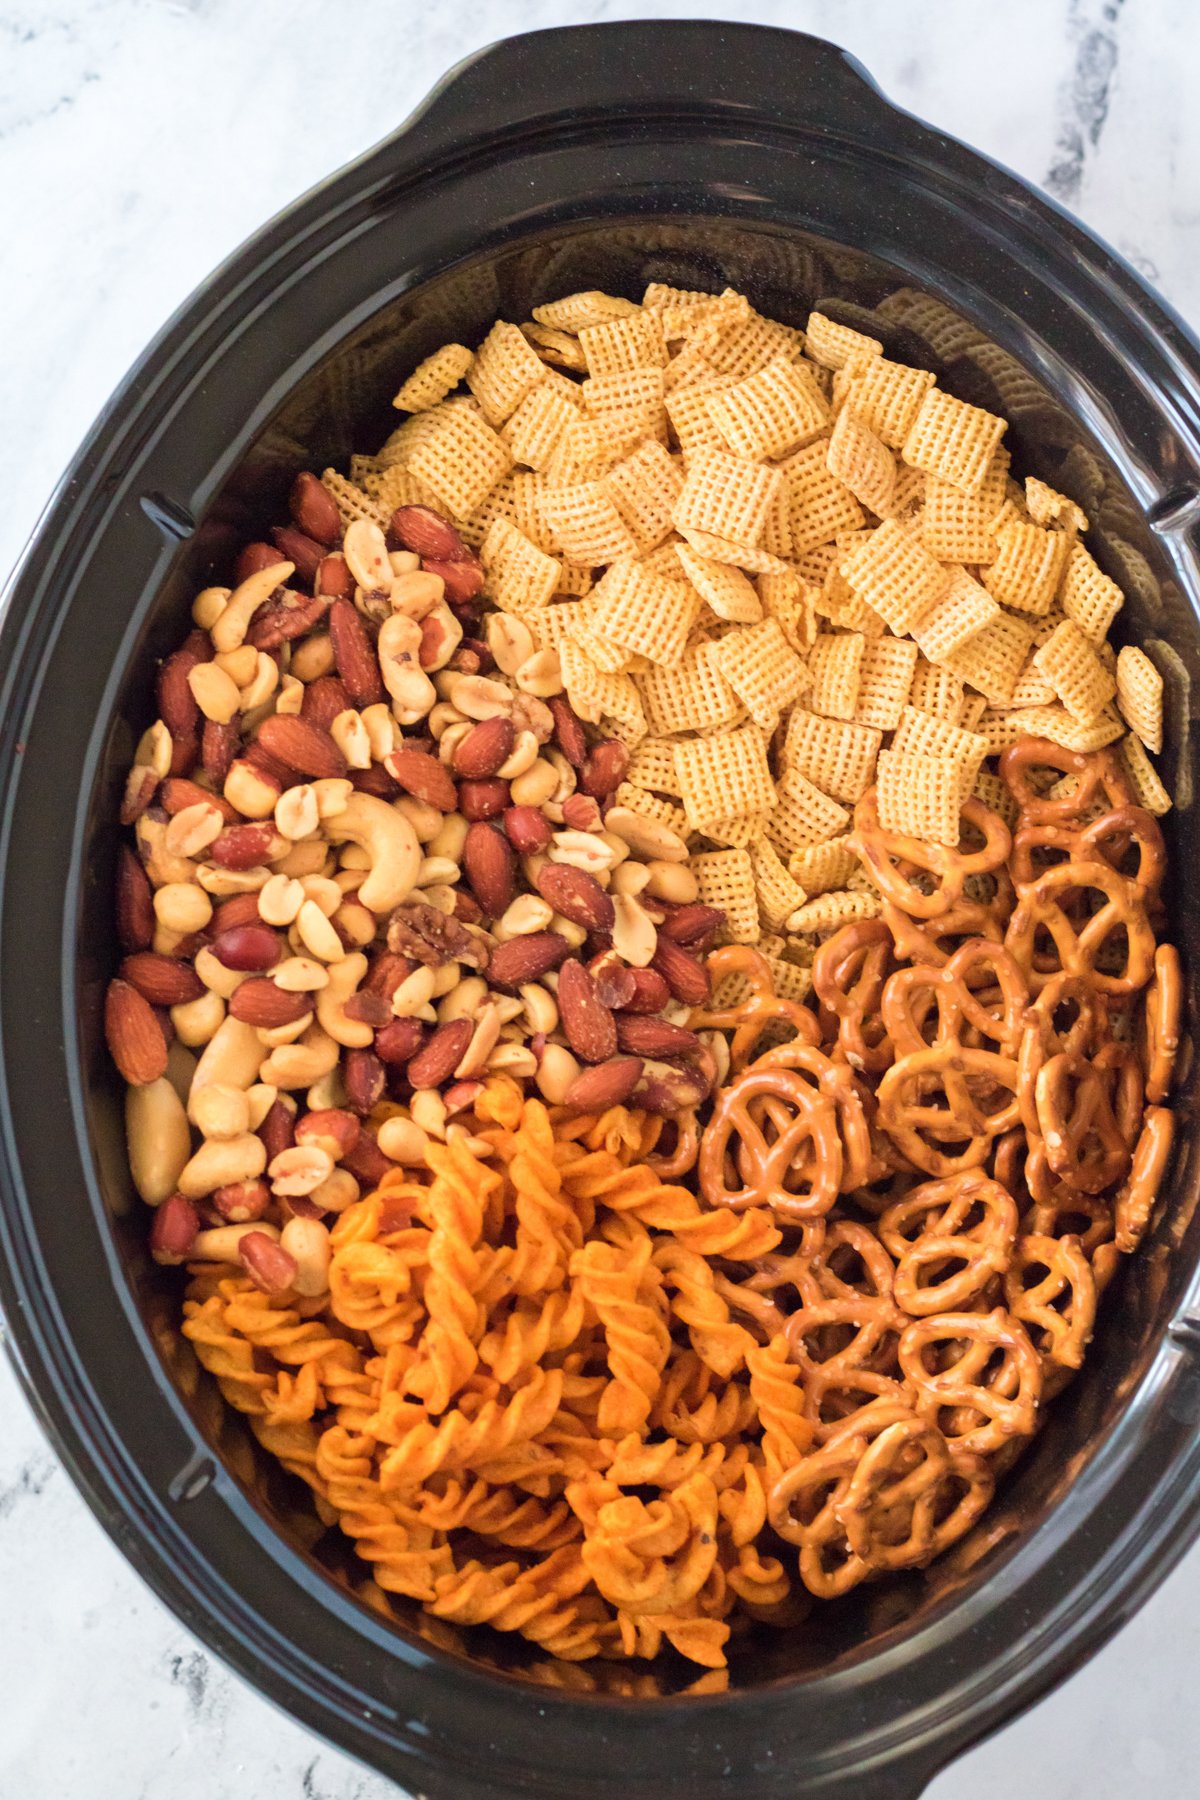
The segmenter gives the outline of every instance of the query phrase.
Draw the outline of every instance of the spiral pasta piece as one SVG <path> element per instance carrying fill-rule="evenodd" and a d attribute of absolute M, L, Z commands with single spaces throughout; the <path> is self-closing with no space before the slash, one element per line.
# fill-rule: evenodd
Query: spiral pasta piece
<path fill-rule="evenodd" d="M 584 1298 L 595 1310 L 604 1329 L 611 1376 L 602 1396 L 597 1417 L 600 1430 L 606 1435 L 642 1430 L 648 1420 L 671 1343 L 664 1319 L 661 1276 L 652 1264 L 649 1240 L 628 1250 L 593 1239 L 575 1254 L 571 1267 Z"/>
<path fill-rule="evenodd" d="M 422 1214 L 430 1229 L 427 1272 L 422 1291 L 427 1315 L 420 1343 L 421 1358 L 407 1375 L 408 1390 L 423 1399 L 430 1412 L 442 1413 L 474 1371 L 478 1362 L 477 1338 L 482 1332 L 484 1313 L 474 1294 L 480 1279 L 479 1243 L 486 1200 L 500 1185 L 500 1176 L 480 1165 L 464 1144 L 457 1142 L 442 1146 L 431 1143 L 427 1156 L 435 1177 L 422 1199 Z"/>

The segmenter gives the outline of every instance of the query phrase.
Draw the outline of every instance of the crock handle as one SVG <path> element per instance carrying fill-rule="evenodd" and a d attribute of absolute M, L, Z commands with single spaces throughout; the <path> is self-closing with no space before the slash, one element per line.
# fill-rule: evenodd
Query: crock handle
<path fill-rule="evenodd" d="M 886 120 L 891 133 L 902 134 L 908 117 L 886 101 L 861 65 L 836 45 L 810 35 L 783 29 L 708 21 L 648 21 L 548 29 L 505 39 L 474 54 L 449 71 L 391 144 L 430 157 L 463 150 L 470 141 L 502 134 L 509 138 L 557 123 L 568 132 L 590 113 L 680 115 L 728 116 L 732 128 L 743 113 L 802 119 L 807 127 L 877 136 Z"/>

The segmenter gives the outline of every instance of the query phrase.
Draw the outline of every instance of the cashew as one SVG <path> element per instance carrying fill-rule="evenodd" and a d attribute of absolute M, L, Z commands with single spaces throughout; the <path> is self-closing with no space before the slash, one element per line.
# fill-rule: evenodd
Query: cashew
<path fill-rule="evenodd" d="M 299 1042 L 278 1047 L 263 1061 L 257 1073 L 260 1080 L 284 1089 L 308 1088 L 336 1067 L 339 1059 L 339 1046 L 317 1023 L 309 1026 Z"/>
<path fill-rule="evenodd" d="M 219 1187 L 258 1177 L 266 1167 L 266 1147 L 258 1136 L 247 1133 L 228 1140 L 211 1139 L 206 1141 L 185 1165 L 178 1178 L 178 1190 L 190 1199 L 203 1198 Z"/>
<path fill-rule="evenodd" d="M 374 1032 L 372 1026 L 348 1017 L 344 1010 L 345 1003 L 359 988 L 367 973 L 368 963 L 365 954 L 356 952 L 328 965 L 328 983 L 317 992 L 316 1005 L 319 1025 L 336 1043 L 348 1048 L 366 1048 L 373 1042 Z"/>
<path fill-rule="evenodd" d="M 335 843 L 350 841 L 365 849 L 371 858 L 371 871 L 359 890 L 359 898 L 374 914 L 388 913 L 405 899 L 413 889 L 422 858 L 416 835 L 407 819 L 385 801 L 368 794 L 353 792 L 342 812 L 325 822 L 326 835 Z"/>
<path fill-rule="evenodd" d="M 159 1206 L 176 1190 L 181 1172 L 191 1156 L 191 1137 L 185 1110 L 171 1082 L 164 1076 L 150 1083 L 127 1088 L 125 1104 L 125 1119 L 129 1160 L 134 1184 L 143 1201 L 152 1206 Z"/>
<path fill-rule="evenodd" d="M 201 1055 L 193 1077 L 192 1090 L 214 1083 L 247 1091 L 256 1082 L 262 1057 L 262 1046 L 254 1027 L 228 1016 L 218 1028 Z"/>
<path fill-rule="evenodd" d="M 412 723 L 429 712 L 437 697 L 432 683 L 420 668 L 421 626 L 406 614 L 397 612 L 386 619 L 380 628 L 377 649 L 382 676 L 393 702 L 393 709 L 400 723 Z"/>
<path fill-rule="evenodd" d="M 294 572 L 294 563 L 282 560 L 278 563 L 252 574 L 233 591 L 227 604 L 213 625 L 211 633 L 215 651 L 224 653 L 239 648 L 244 641 L 252 616 L 277 587 L 284 584 Z"/>

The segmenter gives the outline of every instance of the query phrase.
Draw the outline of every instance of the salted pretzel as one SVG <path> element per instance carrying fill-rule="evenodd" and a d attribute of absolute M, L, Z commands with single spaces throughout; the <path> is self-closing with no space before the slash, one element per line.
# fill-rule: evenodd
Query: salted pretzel
<path fill-rule="evenodd" d="M 903 1372 L 916 1391 L 916 1411 L 936 1421 L 946 1410 L 963 1409 L 962 1430 L 951 1437 L 958 1447 L 981 1455 L 995 1452 L 1009 1439 L 1030 1436 L 1035 1427 L 1043 1382 L 1041 1360 L 1022 1323 L 998 1307 L 990 1313 L 947 1313 L 909 1323 L 901 1337 L 898 1355 Z"/>
<path fill-rule="evenodd" d="M 1110 1039 L 1108 1006 L 1089 980 L 1078 974 L 1060 972 L 1048 978 L 1040 993 L 1025 1010 L 1018 1053 L 1018 1100 L 1023 1127 L 1033 1140 L 1041 1135 L 1035 1096 L 1036 1079 L 1048 1058 L 1063 1051 L 1091 1057 Z"/>
<path fill-rule="evenodd" d="M 1021 825 L 1014 830 L 1010 869 L 1018 890 L 1037 880 L 1053 863 L 1048 858 L 1078 861 L 1101 860 L 1130 880 L 1148 902 L 1157 898 L 1166 866 L 1165 842 L 1157 820 L 1146 809 L 1131 805 L 1105 812 L 1081 827 L 1049 823 Z M 1134 847 L 1137 851 L 1137 868 L 1129 872 L 1121 867 Z"/>
<path fill-rule="evenodd" d="M 715 1029 L 731 1032 L 730 1054 L 732 1071 L 739 1074 L 755 1055 L 764 1032 L 781 1023 L 791 1027 L 796 1037 L 816 1047 L 820 1041 L 820 1029 L 814 1013 L 801 1003 L 776 995 L 770 968 L 762 956 L 747 945 L 731 945 L 710 953 L 706 966 L 714 989 L 731 973 L 743 976 L 751 988 L 751 996 L 729 1008 L 703 1007 L 692 1012 L 690 1027 L 693 1031 Z"/>
<path fill-rule="evenodd" d="M 1022 971 L 1004 947 L 985 938 L 968 938 L 941 967 L 913 965 L 896 970 L 887 981 L 881 997 L 881 1016 L 896 1057 L 929 1047 L 930 1043 L 964 1038 L 965 1030 L 1007 1055 L 1015 1054 L 1020 1044 L 1029 993 Z M 930 1009 L 936 1009 L 937 1023 L 932 1040 L 924 1030 Z M 985 992 L 980 976 L 990 977 Z"/>
<path fill-rule="evenodd" d="M 698 1168 L 701 1192 L 710 1205 L 740 1210 L 763 1205 L 788 1220 L 820 1217 L 834 1204 L 842 1182 L 843 1154 L 835 1103 L 796 1071 L 782 1067 L 757 1067 L 744 1072 L 719 1094 L 701 1141 Z"/>
<path fill-rule="evenodd" d="M 952 1039 L 902 1056 L 883 1077 L 878 1092 L 880 1125 L 893 1137 L 904 1155 L 919 1169 L 932 1176 L 949 1176 L 983 1164 L 993 1138 L 1014 1126 L 1020 1116 L 1016 1098 L 1017 1068 L 1015 1060 L 991 1051 L 969 1048 Z M 982 1100 L 1004 1092 L 1010 1096 L 1000 1107 L 988 1108 Z M 946 1102 L 941 1107 L 928 1099 L 928 1090 L 941 1088 Z M 939 1144 L 963 1146 L 957 1150 L 935 1148 Z"/>
<path fill-rule="evenodd" d="M 922 1566 L 968 1529 L 990 1501 L 995 1483 L 983 1458 L 951 1450 L 941 1432 L 915 1415 L 887 1426 L 865 1450 L 843 1496 L 833 1507 L 844 1527 L 851 1551 L 879 1571 Z M 954 1502 L 949 1499 L 956 1486 L 965 1489 Z"/>
<path fill-rule="evenodd" d="M 976 798 L 968 798 L 961 807 L 962 820 L 979 831 L 984 840 L 981 849 L 969 850 L 930 843 L 883 828 L 879 823 L 876 788 L 868 788 L 856 805 L 850 846 L 865 863 L 884 896 L 912 918 L 937 919 L 962 899 L 964 883 L 972 875 L 990 874 L 1005 863 L 1011 851 L 1011 835 L 1005 822 Z M 926 893 L 904 870 L 927 875 L 935 885 Z"/>
<path fill-rule="evenodd" d="M 1135 992 L 1146 985 L 1153 971 L 1155 940 L 1139 893 L 1134 884 L 1102 861 L 1062 863 L 1048 870 L 1021 892 L 1005 937 L 1005 945 L 1026 975 L 1031 991 L 1038 993 L 1052 974 L 1060 971 L 1084 977 L 1101 993 L 1116 996 Z M 1127 938 L 1123 967 L 1115 972 L 1097 966 L 1111 935 L 1123 927 Z M 1066 907 L 1088 889 L 1103 895 L 1102 904 L 1079 924 L 1070 917 Z M 1058 964 L 1048 968 L 1038 945 L 1042 934 L 1051 937 Z"/>
<path fill-rule="evenodd" d="M 1106 748 L 1088 752 L 1073 751 L 1044 738 L 1026 738 L 1008 747 L 999 757 L 998 771 L 1020 811 L 1019 826 L 1050 825 L 1077 828 L 1084 826 L 1097 809 L 1106 813 L 1132 804 L 1135 798 L 1115 751 Z M 1031 778 L 1034 769 L 1050 770 L 1062 777 L 1076 776 L 1076 784 L 1069 792 L 1054 798 L 1036 788 Z"/>
<path fill-rule="evenodd" d="M 1183 999 L 1183 977 L 1178 949 L 1168 944 L 1160 944 L 1155 951 L 1153 979 L 1145 994 L 1141 1041 L 1146 1100 L 1153 1104 L 1160 1104 L 1169 1094 L 1180 1043 Z"/>
<path fill-rule="evenodd" d="M 1118 1251 L 1129 1253 L 1136 1249 L 1146 1229 L 1168 1163 L 1174 1130 L 1174 1115 L 1164 1107 L 1152 1106 L 1147 1108 L 1142 1131 L 1133 1153 L 1129 1175 L 1118 1194 L 1115 1205 L 1115 1240 Z"/>
<path fill-rule="evenodd" d="M 700 1134 L 696 1108 L 684 1108 L 668 1117 L 655 1117 L 652 1122 L 656 1128 L 644 1154 L 645 1160 L 663 1182 L 676 1182 L 692 1170 L 698 1157 Z M 666 1139 L 668 1148 L 660 1148 Z"/>
<path fill-rule="evenodd" d="M 979 1169 L 921 1184 L 881 1215 L 878 1230 L 897 1266 L 893 1290 L 898 1304 L 913 1316 L 966 1308 L 984 1294 L 993 1279 L 1007 1270 L 1019 1224 L 1017 1205 L 1006 1189 Z"/>
<path fill-rule="evenodd" d="M 852 920 L 834 933 L 818 948 L 812 964 L 812 985 L 820 1003 L 826 1036 L 835 1036 L 837 1052 L 853 1069 L 878 1074 L 889 1066 L 894 1056 L 880 1012 L 880 999 L 886 979 L 894 965 L 891 930 L 883 919 Z"/>
<path fill-rule="evenodd" d="M 919 921 L 910 918 L 902 909 L 885 899 L 881 915 L 892 936 L 895 956 L 898 962 L 911 962 L 934 967 L 942 966 L 959 947 L 963 938 L 981 937 L 999 944 L 1003 941 L 1008 912 L 1000 917 L 990 905 L 964 899 L 935 920 Z"/>
<path fill-rule="evenodd" d="M 1096 1309 L 1096 1281 L 1079 1239 L 1073 1236 L 1049 1236 L 1031 1233 L 1021 1236 L 1016 1242 L 1005 1275 L 1005 1296 L 1008 1312 L 1026 1326 L 1043 1356 L 1066 1372 L 1080 1368 L 1092 1333 Z M 1039 1279 L 1029 1279 L 1039 1268 L 1045 1271 Z"/>
<path fill-rule="evenodd" d="M 797 1039 L 772 1048 L 757 1057 L 751 1069 L 787 1068 L 803 1075 L 836 1106 L 838 1127 L 842 1148 L 842 1167 L 838 1190 L 844 1192 L 862 1185 L 871 1178 L 873 1171 L 873 1153 L 863 1091 L 850 1067 L 835 1062 L 822 1051 Z"/>
<path fill-rule="evenodd" d="M 1048 1060 L 1039 1071 L 1035 1086 L 1035 1102 L 1040 1131 L 1050 1169 L 1071 1188 L 1098 1194 L 1121 1179 L 1130 1166 L 1130 1150 L 1118 1126 L 1101 1073 L 1093 1062 L 1073 1052 L 1062 1052 Z"/>

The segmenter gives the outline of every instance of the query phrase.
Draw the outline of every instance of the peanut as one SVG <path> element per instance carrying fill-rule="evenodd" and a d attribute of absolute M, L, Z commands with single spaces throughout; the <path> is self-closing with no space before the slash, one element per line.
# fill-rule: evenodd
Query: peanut
<path fill-rule="evenodd" d="M 191 882 L 167 882 L 156 890 L 153 900 L 156 917 L 165 928 L 180 935 L 202 931 L 211 919 L 213 909 L 211 900 L 201 887 Z"/>
<path fill-rule="evenodd" d="M 396 1116 L 383 1122 L 378 1131 L 378 1145 L 383 1154 L 396 1163 L 412 1165 L 424 1165 L 427 1161 L 428 1137 L 425 1131 L 411 1119 Z"/>
<path fill-rule="evenodd" d="M 293 1257 L 297 1270 L 292 1284 L 296 1292 L 306 1298 L 317 1298 L 328 1291 L 332 1249 L 329 1231 L 320 1221 L 297 1217 L 289 1220 L 283 1227 L 280 1238 L 281 1247 Z"/>
<path fill-rule="evenodd" d="M 188 1199 L 202 1199 L 216 1188 L 255 1178 L 262 1173 L 266 1165 L 266 1150 L 260 1138 L 254 1134 L 246 1133 L 228 1140 L 211 1139 L 202 1144 L 180 1172 L 177 1187 Z"/>
<path fill-rule="evenodd" d="M 538 808 L 551 798 L 559 783 L 559 773 L 550 762 L 540 757 L 528 769 L 513 780 L 511 787 L 511 797 L 514 805 Z"/>
<path fill-rule="evenodd" d="M 152 1082 L 127 1088 L 125 1103 L 125 1123 L 130 1168 L 135 1187 L 143 1200 L 151 1206 L 161 1205 L 177 1188 L 180 1176 L 191 1154 L 191 1137 L 184 1107 L 170 1080 L 164 1075 Z"/>
<path fill-rule="evenodd" d="M 229 723 L 240 709 L 241 702 L 238 687 L 232 678 L 214 662 L 196 664 L 187 674 L 188 684 L 194 698 L 205 718 L 220 724 Z"/>
<path fill-rule="evenodd" d="M 565 1046 L 549 1043 L 544 1049 L 535 1077 L 537 1085 L 544 1099 L 553 1106 L 562 1104 L 568 1091 L 581 1072 L 582 1066 Z"/>
<path fill-rule="evenodd" d="M 209 1042 L 223 1021 L 226 1010 L 222 997 L 210 989 L 195 1000 L 177 1005 L 170 1009 L 171 1020 L 178 1040 L 189 1047 L 201 1047 Z"/>
<path fill-rule="evenodd" d="M 245 1135 L 249 1130 L 249 1102 L 243 1089 L 212 1083 L 193 1090 L 189 1097 L 188 1114 L 205 1139 L 231 1140 Z"/>
<path fill-rule="evenodd" d="M 688 904 L 696 902 L 699 895 L 699 884 L 694 871 L 684 863 L 654 859 L 644 865 L 648 873 L 645 889 L 649 895 L 676 904 Z"/>

